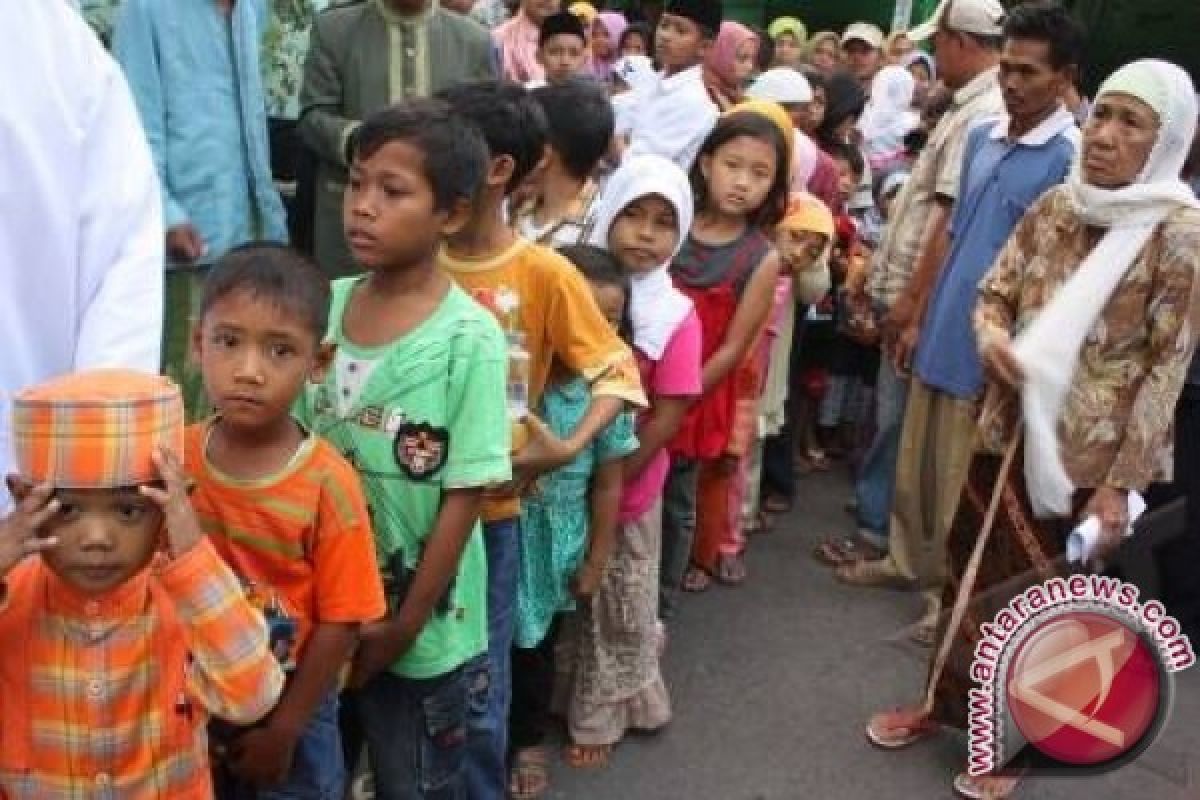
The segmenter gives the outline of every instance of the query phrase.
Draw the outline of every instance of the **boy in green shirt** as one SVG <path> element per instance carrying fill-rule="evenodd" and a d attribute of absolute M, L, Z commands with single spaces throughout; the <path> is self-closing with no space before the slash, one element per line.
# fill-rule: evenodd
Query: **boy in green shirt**
<path fill-rule="evenodd" d="M 355 134 L 350 178 L 343 205 L 347 242 L 367 275 L 335 281 L 328 338 L 337 345 L 336 363 L 322 384 L 311 388 L 304 411 L 315 431 L 332 441 L 360 472 L 369 504 L 390 613 L 382 622 L 364 626 L 350 677 L 354 721 L 362 726 L 379 796 L 419 798 L 438 786 L 438 797 L 459 795 L 446 788 L 460 785 L 469 691 L 486 691 L 486 563 L 479 523 L 483 489 L 510 479 L 510 434 L 505 397 L 506 343 L 497 323 L 435 266 L 440 241 L 467 222 L 470 199 L 483 181 L 488 162 L 486 145 L 475 126 L 436 101 L 415 101 L 373 115 Z"/>

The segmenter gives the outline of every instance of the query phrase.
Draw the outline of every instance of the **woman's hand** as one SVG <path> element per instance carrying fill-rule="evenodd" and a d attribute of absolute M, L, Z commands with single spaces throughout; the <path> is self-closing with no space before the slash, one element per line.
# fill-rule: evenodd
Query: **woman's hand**
<path fill-rule="evenodd" d="M 1100 563 L 1109 561 L 1119 548 L 1124 538 L 1129 523 L 1128 502 L 1128 494 L 1126 490 L 1109 487 L 1101 487 L 1095 491 L 1081 514 L 1081 520 L 1093 515 L 1099 520 L 1101 528 L 1093 553 L 1093 561 Z"/>
<path fill-rule="evenodd" d="M 1001 328 L 993 325 L 987 327 L 980 333 L 979 346 L 980 354 L 984 369 L 989 378 L 1003 386 L 1012 389 L 1019 389 L 1025 380 L 1024 372 L 1012 349 L 1011 333 Z"/>

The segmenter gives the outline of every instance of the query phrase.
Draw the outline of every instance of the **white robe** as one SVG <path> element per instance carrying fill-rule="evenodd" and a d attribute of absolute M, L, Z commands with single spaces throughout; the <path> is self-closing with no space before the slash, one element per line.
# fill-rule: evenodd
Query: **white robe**
<path fill-rule="evenodd" d="M 628 102 L 635 104 L 629 146 L 625 156 L 651 154 L 662 156 L 676 163 L 685 173 L 689 171 L 704 142 L 715 126 L 720 112 L 710 98 L 704 85 L 702 68 L 697 66 L 668 77 L 663 77 L 654 85 L 644 90 L 638 90 L 638 96 Z"/>
<path fill-rule="evenodd" d="M 59 0 L 0 0 L 0 30 L 8 32 L 0 59 L 0 159 L 0 431 L 0 474 L 13 472 L 10 432 L 11 396 L 20 389 L 62 373 L 99 366 L 121 366 L 159 372 L 163 303 L 163 228 L 157 175 L 130 93 L 118 67 L 68 1 Z M 0 510 L 8 505 L 7 490 L 0 484 Z"/>

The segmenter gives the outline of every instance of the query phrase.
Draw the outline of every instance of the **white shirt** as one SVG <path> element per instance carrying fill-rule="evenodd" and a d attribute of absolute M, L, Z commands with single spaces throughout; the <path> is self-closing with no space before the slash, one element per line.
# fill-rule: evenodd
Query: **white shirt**
<path fill-rule="evenodd" d="M 92 367 L 117 366 L 159 372 L 163 302 L 163 231 L 158 183 L 152 159 L 129 90 L 119 69 L 69 2 L 0 0 L 0 30 L 9 32 L 0 55 L 0 163 L 0 413 L 0 475 L 14 471 L 10 438 L 11 397 L 16 391 L 56 375 Z M 0 510 L 8 504 L 7 490 L 0 483 Z"/>
<path fill-rule="evenodd" d="M 672 160 L 686 172 L 690 169 L 704 141 L 715 126 L 719 113 L 704 85 L 702 66 L 696 66 L 667 77 L 661 77 L 656 85 L 638 93 L 639 97 L 630 101 L 635 107 L 627 155 L 656 154 Z"/>

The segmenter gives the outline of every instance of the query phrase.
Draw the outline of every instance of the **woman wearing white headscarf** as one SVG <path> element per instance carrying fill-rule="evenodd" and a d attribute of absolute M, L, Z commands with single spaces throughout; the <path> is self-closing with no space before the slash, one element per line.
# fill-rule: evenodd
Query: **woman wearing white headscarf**
<path fill-rule="evenodd" d="M 560 678 L 556 683 L 555 705 L 566 714 L 571 742 L 565 757 L 575 767 L 603 766 L 612 747 L 631 729 L 656 730 L 670 720 L 670 700 L 658 666 L 662 632 L 657 618 L 662 524 L 662 496 L 670 460 L 665 448 L 677 431 L 691 402 L 701 394 L 701 327 L 690 300 L 674 287 L 666 269 L 687 236 L 693 216 L 692 192 L 686 174 L 671 161 L 655 154 L 629 157 L 610 178 L 600 202 L 590 242 L 608 250 L 630 275 L 633 345 L 651 408 L 638 419 L 639 449 L 625 459 L 617 546 L 594 600 L 564 621 L 556 657 Z"/>
<path fill-rule="evenodd" d="M 906 157 L 904 138 L 919 125 L 920 117 L 914 106 L 915 79 L 906 68 L 899 66 L 887 66 L 880 70 L 872 81 L 869 99 L 857 126 L 862 136 L 864 152 L 873 174 L 879 174 L 902 163 Z"/>
<path fill-rule="evenodd" d="M 1103 84 L 1084 134 L 1081 152 L 1066 185 L 1050 190 L 1027 212 L 981 285 L 975 319 L 981 355 L 991 380 L 981 416 L 979 446 L 949 535 L 948 552 L 952 576 L 942 602 L 952 610 L 937 643 L 923 707 L 875 715 L 866 731 L 881 748 L 901 748 L 937 730 L 940 723 L 965 728 L 973 656 L 983 622 L 987 622 L 1020 591 L 1064 571 L 1067 535 L 1084 520 L 1093 519 L 1101 532 L 1091 560 L 1100 562 L 1117 548 L 1128 524 L 1128 494 L 1170 474 L 1171 423 L 1194 345 L 1193 330 L 1200 316 L 1200 207 L 1179 176 L 1196 128 L 1197 104 L 1190 78 L 1179 68 L 1162 61 L 1142 60 L 1119 69 Z M 965 796 L 1007 796 L 1014 779 L 958 777 L 955 788 Z M 994 685 L 1006 686 L 1006 674 L 998 673 Z"/>

